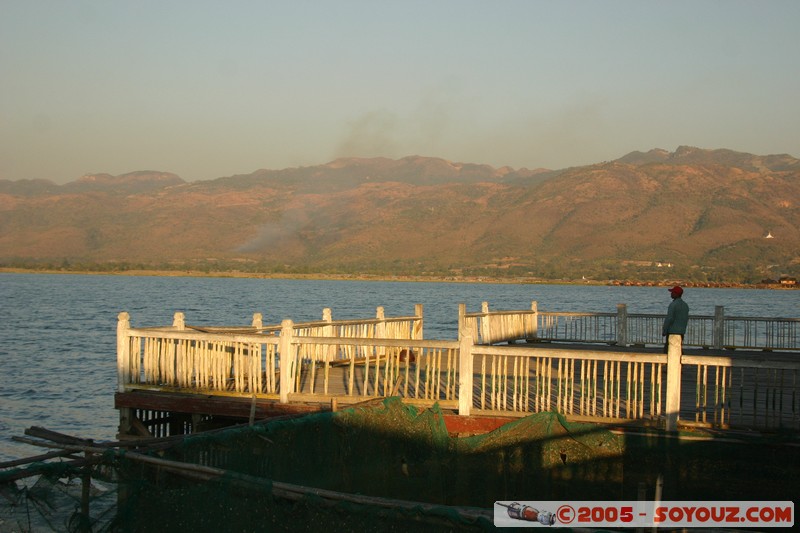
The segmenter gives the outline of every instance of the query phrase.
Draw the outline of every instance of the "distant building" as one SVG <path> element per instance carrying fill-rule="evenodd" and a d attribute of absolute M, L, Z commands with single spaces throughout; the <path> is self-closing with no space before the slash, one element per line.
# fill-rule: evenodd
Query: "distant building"
<path fill-rule="evenodd" d="M 772 233 L 768 231 L 768 234 L 764 237 L 767 239 L 771 239 L 775 238 L 770 234 Z"/>
<path fill-rule="evenodd" d="M 782 276 L 779 281 L 781 285 L 788 286 L 795 286 L 797 282 L 796 278 L 792 277 L 784 276 Z"/>

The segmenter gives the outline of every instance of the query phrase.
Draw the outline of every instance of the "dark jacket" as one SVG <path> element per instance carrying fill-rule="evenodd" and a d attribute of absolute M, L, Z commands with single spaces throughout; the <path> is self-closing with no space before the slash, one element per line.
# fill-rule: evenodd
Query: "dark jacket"
<path fill-rule="evenodd" d="M 664 321 L 662 332 L 664 336 L 672 334 L 684 335 L 687 329 L 689 314 L 689 306 L 679 297 L 674 299 L 669 305 L 667 315 Z"/>

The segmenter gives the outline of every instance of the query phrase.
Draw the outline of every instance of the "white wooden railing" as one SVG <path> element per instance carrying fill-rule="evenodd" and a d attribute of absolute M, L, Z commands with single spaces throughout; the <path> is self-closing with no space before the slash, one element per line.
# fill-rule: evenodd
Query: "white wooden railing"
<path fill-rule="evenodd" d="M 477 396 L 476 411 L 486 413 L 555 411 L 565 414 L 591 418 L 640 420 L 644 419 L 659 420 L 665 413 L 667 355 L 600 352 L 585 350 L 533 350 L 522 347 L 490 346 L 477 345 L 472 348 L 476 359 L 475 375 Z"/>
<path fill-rule="evenodd" d="M 320 335 L 330 331 L 285 320 L 279 328 L 263 328 L 267 333 L 229 331 L 248 328 L 192 328 L 182 327 L 131 328 L 128 313 L 120 313 L 118 325 L 118 358 L 119 392 L 140 389 L 180 392 L 191 391 L 214 395 L 239 395 L 272 398 L 284 403 L 291 401 L 327 401 L 336 396 L 343 404 L 398 394 L 429 406 L 438 401 L 456 408 L 458 343 L 404 338 L 415 328 L 377 328 L 377 333 L 396 334 L 396 338 L 344 336 L 340 334 L 365 331 L 354 322 L 321 326 L 338 335 Z M 333 368 L 344 371 L 345 379 L 333 384 L 331 377 Z"/>
<path fill-rule="evenodd" d="M 682 355 L 680 337 L 671 335 L 668 354 L 586 350 L 476 344 L 469 328 L 461 329 L 458 341 L 333 335 L 308 335 L 309 329 L 285 319 L 278 329 L 259 325 L 243 328 L 200 328 L 182 325 L 182 316 L 177 316 L 173 327 L 131 328 L 128 313 L 119 314 L 117 355 L 120 393 L 141 389 L 220 396 L 258 397 L 282 403 L 354 403 L 373 398 L 399 396 L 412 403 L 428 406 L 437 403 L 462 415 L 521 416 L 542 411 L 554 411 L 583 420 L 645 423 L 675 429 L 679 423 L 725 428 L 733 427 L 800 431 L 800 362 L 784 354 L 763 354 L 758 357 L 737 356 Z M 400 328 L 403 336 L 414 329 Z"/>
<path fill-rule="evenodd" d="M 489 311 L 488 302 L 483 302 L 481 312 L 467 313 L 463 304 L 459 310 L 459 330 L 468 332 L 481 344 L 494 344 L 521 340 L 603 344 L 629 346 L 663 345 L 662 327 L 665 315 L 651 314 L 628 314 L 626 304 L 618 304 L 616 313 L 579 313 L 538 311 L 537 302 L 532 302 L 531 310 L 507 310 Z M 800 318 L 726 317 L 722 306 L 716 306 L 714 316 L 690 315 L 686 334 L 683 342 L 683 346 L 722 349 L 744 349 L 774 351 L 800 351 Z"/>
<path fill-rule="evenodd" d="M 679 340 L 668 354 L 552 349 L 532 349 L 519 346 L 474 345 L 472 351 L 475 361 L 473 386 L 476 398 L 471 414 L 503 415 L 508 413 L 523 414 L 551 410 L 580 419 L 615 421 L 637 421 L 669 424 L 670 415 L 683 424 L 725 428 L 732 427 L 800 431 L 800 361 L 787 358 L 701 356 L 680 354 L 680 345 Z"/>

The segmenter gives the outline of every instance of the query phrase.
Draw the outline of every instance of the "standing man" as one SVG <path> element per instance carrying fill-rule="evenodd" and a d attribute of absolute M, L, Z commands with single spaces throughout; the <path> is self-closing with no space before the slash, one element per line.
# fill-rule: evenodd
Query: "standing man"
<path fill-rule="evenodd" d="M 668 353 L 669 335 L 681 335 L 681 345 L 687 328 L 689 313 L 689 307 L 682 299 L 683 289 L 677 285 L 669 289 L 672 300 L 668 308 L 668 312 L 663 325 L 662 334 L 665 338 L 665 342 L 664 353 Z"/>

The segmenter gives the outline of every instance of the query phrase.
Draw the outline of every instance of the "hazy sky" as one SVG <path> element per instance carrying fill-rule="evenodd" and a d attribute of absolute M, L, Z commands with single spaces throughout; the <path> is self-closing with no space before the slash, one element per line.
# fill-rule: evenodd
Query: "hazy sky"
<path fill-rule="evenodd" d="M 207 179 L 268 169 L 321 164 L 338 157 L 423 155 L 496 166 L 561 168 L 618 158 L 633 150 L 673 149 L 680 145 L 730 149 L 758 154 L 788 153 L 800 158 L 800 1 L 676 0 L 509 1 L 429 0 L 246 1 L 0 0 L 0 179 L 49 179 L 61 184 L 89 173 L 120 174 L 137 170 L 172 171 L 187 180 Z"/>

